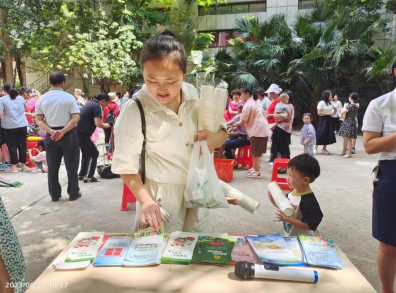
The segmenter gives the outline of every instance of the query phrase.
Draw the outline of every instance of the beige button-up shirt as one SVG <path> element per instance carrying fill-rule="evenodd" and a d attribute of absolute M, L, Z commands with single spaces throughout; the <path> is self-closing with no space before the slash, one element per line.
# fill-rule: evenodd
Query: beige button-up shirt
<path fill-rule="evenodd" d="M 146 137 L 146 177 L 157 182 L 172 184 L 186 184 L 188 169 L 194 141 L 194 132 L 197 131 L 197 116 L 198 96 L 197 91 L 193 85 L 184 82 L 182 85 L 182 103 L 177 114 L 160 103 L 150 94 L 145 86 L 135 95 L 141 102 L 144 109 L 147 128 Z M 115 151 L 113 155 L 112 168 L 113 172 L 117 174 L 138 174 L 143 140 L 141 116 L 137 105 L 132 99 L 123 105 L 122 110 L 115 124 Z M 220 128 L 226 128 L 225 121 Z"/>

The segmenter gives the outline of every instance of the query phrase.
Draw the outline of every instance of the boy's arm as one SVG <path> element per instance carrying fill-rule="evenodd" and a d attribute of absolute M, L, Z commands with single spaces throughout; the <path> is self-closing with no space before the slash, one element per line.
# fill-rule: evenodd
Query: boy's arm
<path fill-rule="evenodd" d="M 292 225 L 301 229 L 310 230 L 312 230 L 311 229 L 308 224 L 309 223 L 303 222 L 292 217 L 286 216 L 279 208 L 276 213 L 278 219 L 282 221 L 286 222 Z"/>
<path fill-rule="evenodd" d="M 312 139 L 312 137 L 308 137 L 304 142 L 304 145 L 308 144 Z"/>

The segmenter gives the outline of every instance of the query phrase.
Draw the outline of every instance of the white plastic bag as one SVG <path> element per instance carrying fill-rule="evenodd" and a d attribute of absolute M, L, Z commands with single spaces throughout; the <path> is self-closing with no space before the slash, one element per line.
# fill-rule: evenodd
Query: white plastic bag
<path fill-rule="evenodd" d="M 216 172 L 214 166 L 213 159 L 209 151 L 206 141 L 199 141 L 194 143 L 194 146 L 190 162 L 186 187 L 184 194 L 184 207 L 189 208 L 206 208 L 210 209 L 219 208 L 226 208 L 229 206 L 221 186 Z M 200 150 L 202 150 L 202 154 L 200 154 Z"/>

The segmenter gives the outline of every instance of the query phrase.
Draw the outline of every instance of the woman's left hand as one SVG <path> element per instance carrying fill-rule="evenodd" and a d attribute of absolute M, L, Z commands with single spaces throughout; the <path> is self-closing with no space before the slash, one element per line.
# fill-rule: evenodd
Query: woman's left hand
<path fill-rule="evenodd" d="M 225 141 L 225 131 L 224 134 L 224 141 L 222 142 L 219 141 L 222 140 L 223 135 L 219 133 L 215 133 L 211 131 L 204 129 L 206 130 L 198 131 L 195 134 L 200 137 L 206 140 L 210 153 L 211 153 L 217 148 L 221 146 Z"/>

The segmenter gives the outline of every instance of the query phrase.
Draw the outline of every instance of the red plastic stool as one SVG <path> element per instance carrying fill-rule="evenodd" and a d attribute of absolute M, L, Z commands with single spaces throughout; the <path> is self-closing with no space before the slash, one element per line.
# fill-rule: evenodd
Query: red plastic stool
<path fill-rule="evenodd" d="M 31 141 L 27 141 L 27 164 L 29 168 L 33 168 L 36 166 L 32 164 L 29 159 L 29 150 L 34 150 L 32 149 L 37 148 L 37 142 Z M 34 153 L 31 155 L 35 155 Z"/>
<path fill-rule="evenodd" d="M 238 148 L 237 162 L 237 166 L 242 165 L 247 165 L 250 167 L 248 168 L 253 168 L 253 157 L 250 144 L 246 146 Z"/>
<path fill-rule="evenodd" d="M 291 160 L 289 159 L 278 159 L 278 158 L 274 160 L 272 175 L 270 183 L 274 181 L 277 182 L 277 183 L 281 189 L 281 190 L 290 191 L 292 190 L 289 186 L 287 182 L 287 179 L 283 177 L 278 177 L 278 169 L 281 168 L 287 168 L 288 162 Z"/>
<path fill-rule="evenodd" d="M 131 202 L 136 202 L 137 200 L 133 193 L 131 191 L 126 185 L 124 182 L 123 191 L 123 195 L 122 200 L 121 211 L 126 211 L 127 209 L 127 204 Z"/>

